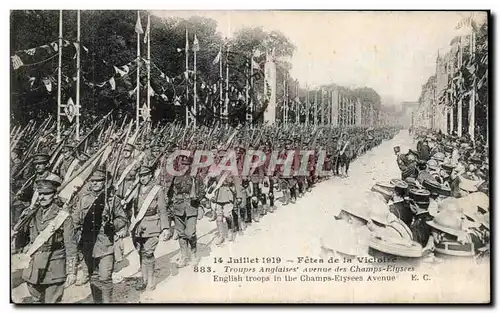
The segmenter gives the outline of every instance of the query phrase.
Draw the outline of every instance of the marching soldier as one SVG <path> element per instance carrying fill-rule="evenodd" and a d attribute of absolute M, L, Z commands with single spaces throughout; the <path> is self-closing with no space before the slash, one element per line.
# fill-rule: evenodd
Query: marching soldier
<path fill-rule="evenodd" d="M 123 155 L 120 160 L 118 167 L 118 173 L 121 173 L 116 183 L 117 189 L 117 193 L 120 197 L 124 197 L 126 192 L 133 184 L 136 177 L 137 172 L 139 165 L 136 159 L 134 159 L 133 154 L 135 147 L 131 144 L 128 143 L 124 148 Z"/>
<path fill-rule="evenodd" d="M 50 158 L 49 154 L 41 153 L 33 156 L 33 163 L 35 167 L 35 172 L 32 179 L 26 182 L 24 186 L 16 193 L 17 199 L 13 204 L 13 215 L 12 213 L 13 221 L 12 225 L 17 221 L 27 206 L 33 207 L 36 203 L 38 199 L 38 193 L 36 189 L 36 182 L 40 180 L 48 179 L 57 181 L 61 179 L 59 177 L 48 169 L 48 165 Z M 25 234 L 21 231 L 16 238 L 16 248 L 20 248 L 25 245 L 27 239 L 27 234 Z"/>
<path fill-rule="evenodd" d="M 23 272 L 23 279 L 27 282 L 27 286 L 34 303 L 57 303 L 61 301 L 65 288 L 73 284 L 76 279 L 76 244 L 74 240 L 74 234 L 73 221 L 70 215 L 61 205 L 56 196 L 57 189 L 61 183 L 61 179 L 43 179 L 37 181 L 38 201 L 28 223 L 30 234 L 30 246 L 27 253 L 31 258 L 29 265 Z"/>
<path fill-rule="evenodd" d="M 75 159 L 72 154 L 73 144 L 70 142 L 66 142 L 63 147 L 61 151 L 61 156 L 60 163 L 55 165 L 54 167 L 60 177 L 65 177 L 67 172 L 70 167 L 70 166 Z"/>
<path fill-rule="evenodd" d="M 93 299 L 95 303 L 112 303 L 112 274 L 114 266 L 114 238 L 117 233 L 124 238 L 127 221 L 127 217 L 118 201 L 113 201 L 112 197 L 107 197 L 106 185 L 106 181 L 110 179 L 110 174 L 102 169 L 97 169 L 90 178 L 90 184 L 91 190 L 82 196 L 79 203 L 79 208 L 74 212 L 73 217 L 75 225 L 78 248 L 82 253 L 84 261 L 87 267 L 90 278 L 90 285 Z"/>
<path fill-rule="evenodd" d="M 215 242 L 217 246 L 220 245 L 224 242 L 226 238 L 231 242 L 234 241 L 235 235 L 235 221 L 233 218 L 233 209 L 242 203 L 240 196 L 237 201 L 236 189 L 233 177 L 227 172 L 223 172 L 217 179 L 217 184 L 211 193 L 207 194 L 207 198 L 211 200 L 214 204 L 215 208 L 217 231 L 218 229 L 218 236 Z M 227 226 L 227 234 L 225 232 Z"/>
<path fill-rule="evenodd" d="M 179 243 L 181 254 L 181 259 L 177 266 L 181 268 L 187 266 L 191 259 L 193 265 L 198 264 L 197 247 L 197 243 L 196 228 L 197 220 L 202 218 L 204 213 L 200 208 L 200 204 L 204 194 L 204 187 L 203 183 L 199 177 L 193 177 L 189 175 L 189 168 L 192 163 L 192 159 L 186 156 L 180 156 L 178 164 L 188 167 L 186 173 L 182 176 L 174 176 L 172 184 L 172 206 L 174 214 L 175 228 L 179 238 Z"/>
<path fill-rule="evenodd" d="M 169 228 L 167 210 L 165 200 L 165 193 L 162 187 L 154 183 L 152 170 L 149 167 L 141 166 L 139 170 L 139 184 L 135 187 L 130 195 L 123 201 L 122 205 L 133 199 L 133 210 L 129 230 L 132 236 L 134 245 L 139 254 L 142 275 L 143 279 L 139 281 L 136 287 L 137 291 L 146 289 L 151 290 L 155 288 L 154 272 L 155 270 L 155 258 L 154 253 L 159 241 L 160 236 L 162 240 L 166 240 Z"/>
<path fill-rule="evenodd" d="M 79 168 L 85 164 L 85 163 L 90 157 L 87 153 L 83 152 L 80 152 L 77 157 L 73 159 L 72 160 L 68 167 L 65 169 L 64 174 L 63 181 L 65 181 L 69 180 L 72 176 Z"/>

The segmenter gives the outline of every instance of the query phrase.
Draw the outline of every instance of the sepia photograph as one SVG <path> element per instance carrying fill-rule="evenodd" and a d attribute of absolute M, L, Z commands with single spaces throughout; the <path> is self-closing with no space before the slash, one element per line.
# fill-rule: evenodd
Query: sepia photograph
<path fill-rule="evenodd" d="M 489 57 L 490 11 L 192 10 L 10 10 L 9 48 L 10 112 L 10 304 L 177 304 L 206 303 L 350 304 L 491 303 L 490 226 L 490 84 Z"/>

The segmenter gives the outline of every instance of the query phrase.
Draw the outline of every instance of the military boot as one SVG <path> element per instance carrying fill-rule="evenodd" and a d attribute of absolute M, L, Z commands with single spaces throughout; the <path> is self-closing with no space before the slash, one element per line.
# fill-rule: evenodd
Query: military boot
<path fill-rule="evenodd" d="M 292 204 L 296 202 L 297 198 L 296 193 L 296 189 L 297 188 L 294 187 L 290 188 L 290 192 L 291 202 Z"/>
<path fill-rule="evenodd" d="M 224 230 L 224 221 L 221 219 L 217 219 L 216 221 L 218 234 L 214 242 L 216 245 L 220 245 L 225 241 Z"/>
<path fill-rule="evenodd" d="M 154 270 L 155 272 L 155 265 L 156 261 L 154 257 L 154 255 L 152 258 L 148 258 L 146 266 L 148 268 L 147 273 L 147 285 L 146 290 L 154 290 L 156 286 L 155 277 Z"/>
<path fill-rule="evenodd" d="M 111 281 L 107 282 L 103 282 L 101 283 L 102 299 L 102 303 L 113 303 L 113 286 Z"/>
<path fill-rule="evenodd" d="M 140 260 L 141 266 L 141 271 L 142 277 L 138 279 L 138 280 L 135 287 L 136 290 L 141 291 L 145 289 L 146 288 L 147 280 L 147 271 L 148 271 L 147 267 L 144 263 L 144 260 L 141 256 Z"/>
<path fill-rule="evenodd" d="M 243 236 L 243 232 L 246 228 L 245 216 L 246 208 L 244 207 L 242 207 L 238 209 L 238 212 L 237 217 L 239 226 L 239 230 L 238 234 Z"/>
<path fill-rule="evenodd" d="M 177 265 L 178 268 L 182 268 L 187 266 L 189 264 L 188 249 L 188 244 L 187 239 L 183 238 L 179 238 L 179 242 L 181 255 L 181 258 L 178 264 Z"/>
<path fill-rule="evenodd" d="M 251 205 L 252 207 L 252 213 L 253 221 L 255 222 L 259 222 L 261 216 L 259 210 L 258 202 L 252 201 Z"/>
<path fill-rule="evenodd" d="M 289 190 L 285 189 L 283 189 L 283 197 L 282 204 L 283 206 L 287 206 L 289 202 Z"/>
<path fill-rule="evenodd" d="M 228 233 L 227 237 L 229 242 L 230 242 L 234 241 L 235 237 L 234 224 L 232 216 L 228 217 L 226 217 L 226 221 L 228 229 Z"/>
<path fill-rule="evenodd" d="M 197 238 L 198 237 L 194 236 L 193 237 L 189 239 L 189 244 L 191 251 L 191 265 L 196 266 L 198 265 L 200 259 L 198 254 L 197 253 Z"/>
<path fill-rule="evenodd" d="M 246 212 L 245 218 L 245 222 L 247 225 L 247 226 L 252 223 L 252 206 L 250 200 L 249 201 L 244 209 Z"/>
<path fill-rule="evenodd" d="M 97 282 L 91 282 L 90 284 L 91 292 L 94 303 L 98 304 L 103 302 L 102 293 L 100 287 Z"/>

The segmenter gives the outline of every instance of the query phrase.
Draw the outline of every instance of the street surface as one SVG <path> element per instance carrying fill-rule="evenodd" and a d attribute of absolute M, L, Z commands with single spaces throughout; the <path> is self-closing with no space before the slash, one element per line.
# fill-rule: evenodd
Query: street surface
<path fill-rule="evenodd" d="M 132 246 L 130 238 L 126 240 L 127 259 L 119 265 L 114 292 L 115 302 L 125 303 L 168 302 L 247 302 L 257 299 L 262 302 L 282 302 L 286 299 L 296 302 L 348 302 L 352 299 L 381 302 L 386 301 L 436 301 L 447 292 L 446 299 L 454 299 L 453 294 L 463 294 L 463 288 L 467 288 L 465 281 L 472 279 L 483 279 L 482 283 L 474 285 L 489 288 L 484 279 L 489 280 L 489 272 L 480 275 L 476 272 L 461 276 L 456 279 L 464 279 L 464 283 L 449 284 L 451 277 L 442 280 L 436 276 L 436 268 L 428 269 L 429 276 L 433 278 L 432 283 L 411 284 L 408 279 L 402 281 L 366 284 L 330 282 L 267 282 L 214 282 L 214 275 L 226 276 L 224 264 L 215 263 L 215 258 L 221 258 L 226 262 L 231 257 L 267 258 L 278 257 L 282 260 L 281 266 L 293 266 L 298 257 L 308 257 L 318 258 L 320 253 L 319 238 L 331 224 L 333 217 L 343 206 L 354 205 L 369 205 L 367 193 L 376 181 L 388 181 L 401 175 L 396 163 L 393 147 L 399 145 L 404 154 L 413 144 L 413 140 L 405 129 L 391 140 L 386 141 L 359 157 L 351 164 L 349 177 L 343 178 L 335 177 L 320 183 L 296 203 L 278 207 L 276 212 L 268 214 L 258 223 L 254 223 L 245 230 L 243 236 L 237 236 L 234 242 L 217 247 L 213 242 L 215 231 L 215 222 L 210 222 L 205 218 L 198 223 L 198 248 L 201 259 L 198 269 L 208 271 L 210 266 L 210 273 L 195 272 L 192 267 L 177 269 L 174 262 L 180 257 L 178 241 L 161 242 L 156 250 L 157 264 L 157 285 L 155 290 L 141 293 L 136 291 L 134 287 L 139 268 L 138 255 Z M 65 291 L 63 302 L 72 302 L 87 303 L 91 302 L 89 285 L 84 286 L 72 286 Z M 30 298 L 24 283 L 20 284 L 20 270 L 13 272 L 14 288 L 12 295 L 13 302 L 22 302 L 24 298 Z M 235 266 L 259 269 L 262 264 L 231 264 Z M 447 275 L 458 274 L 448 267 Z M 441 287 L 447 285 L 448 291 L 442 291 Z M 264 264 L 268 267 L 274 264 Z"/>

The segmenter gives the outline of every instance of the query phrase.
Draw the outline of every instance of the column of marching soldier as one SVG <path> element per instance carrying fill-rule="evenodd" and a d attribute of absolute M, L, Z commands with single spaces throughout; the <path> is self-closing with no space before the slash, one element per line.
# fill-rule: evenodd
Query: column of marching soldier
<path fill-rule="evenodd" d="M 65 288 L 73 284 L 90 284 L 94 303 L 111 303 L 113 286 L 112 277 L 115 264 L 122 256 L 123 238 L 130 236 L 139 255 L 142 278 L 138 279 L 136 290 L 155 289 L 155 249 L 161 241 L 178 240 L 181 254 L 178 268 L 198 263 L 196 226 L 198 221 L 205 216 L 215 223 L 217 230 L 215 244 L 220 245 L 234 240 L 236 235 L 242 235 L 245 229 L 276 210 L 277 192 L 281 191 L 283 195 L 279 200 L 283 206 L 296 201 L 312 189 L 317 182 L 329 178 L 316 176 L 319 151 L 326 151 L 327 156 L 323 167 L 334 175 L 347 175 L 350 161 L 366 151 L 395 135 L 398 129 L 394 127 L 376 129 L 355 129 L 345 130 L 330 138 L 326 136 L 294 135 L 283 130 L 277 140 L 268 134 L 260 136 L 258 140 L 245 145 L 242 138 L 227 145 L 215 144 L 207 147 L 206 142 L 190 143 L 186 140 L 173 142 L 171 138 L 151 135 L 133 143 L 127 142 L 115 145 L 107 161 L 93 169 L 80 190 L 75 190 L 76 197 L 63 203 L 58 196 L 61 185 L 74 178 L 76 172 L 91 161 L 93 156 L 100 148 L 99 136 L 94 142 L 72 142 L 70 130 L 63 133 L 63 143 L 57 143 L 53 134 L 45 132 L 37 140 L 36 149 L 32 149 L 33 142 L 20 142 L 11 152 L 12 191 L 11 211 L 13 230 L 13 253 L 27 253 L 30 258 L 29 266 L 22 273 L 34 303 L 53 303 L 61 301 Z M 231 150 L 236 152 L 238 168 L 242 168 L 246 150 L 261 150 L 267 155 L 265 162 L 251 171 L 247 176 L 235 176 L 215 171 L 216 166 L 200 169 L 196 175 L 189 175 L 195 150 L 210 148 L 216 165 Z M 272 151 L 280 150 L 279 158 L 286 159 L 289 150 L 311 150 L 312 140 L 315 153 L 310 156 L 306 175 L 298 175 L 298 157 L 292 164 L 292 176 L 283 175 L 283 164 L 271 173 L 266 171 Z M 177 149 L 186 149 L 192 152 L 191 156 L 182 155 L 172 160 L 167 157 Z M 188 168 L 183 176 L 174 176 L 165 169 L 170 165 L 175 169 Z M 20 160 L 29 160 L 26 167 Z"/>

